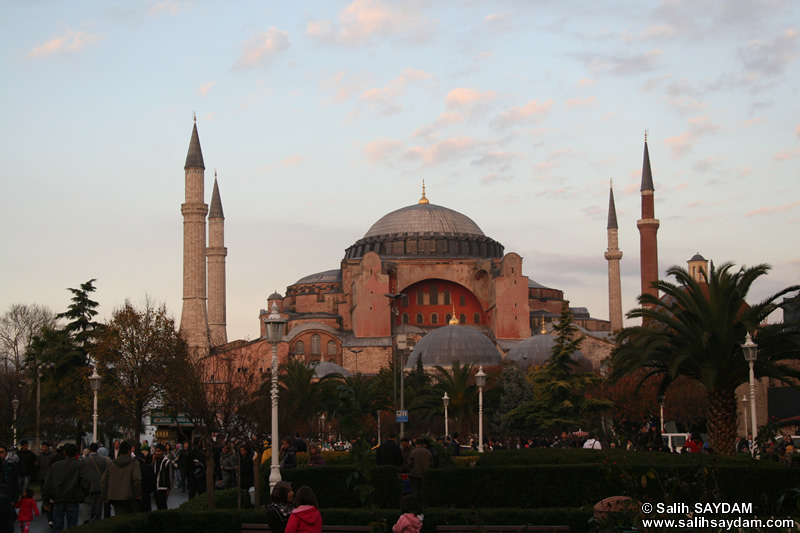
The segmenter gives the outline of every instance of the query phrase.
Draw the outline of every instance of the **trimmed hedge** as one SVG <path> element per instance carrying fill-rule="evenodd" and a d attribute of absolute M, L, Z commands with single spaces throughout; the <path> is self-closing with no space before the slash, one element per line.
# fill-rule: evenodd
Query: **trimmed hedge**
<path fill-rule="evenodd" d="M 216 509 L 238 509 L 238 499 L 237 490 L 241 490 L 241 496 L 242 508 L 246 509 L 253 508 L 250 500 L 250 496 L 247 490 L 232 488 L 233 489 L 215 490 L 214 494 L 215 506 Z M 182 503 L 178 508 L 189 510 L 208 510 L 208 491 Z"/>
<path fill-rule="evenodd" d="M 511 466 L 568 464 L 572 465 L 583 464 L 594 464 L 603 463 L 606 458 L 621 464 L 630 465 L 643 465 L 648 466 L 654 464 L 662 465 L 709 464 L 736 464 L 741 465 L 759 461 L 746 457 L 738 457 L 729 458 L 716 455 L 700 454 L 681 454 L 661 452 L 628 451 L 619 449 L 597 450 L 588 449 L 535 448 L 531 449 L 504 450 L 481 453 L 478 466 Z"/>
<path fill-rule="evenodd" d="M 358 492 L 353 488 L 347 486 L 347 479 L 356 471 L 354 466 L 341 465 L 327 466 L 308 468 L 302 468 L 282 469 L 281 474 L 283 480 L 291 482 L 295 491 L 305 484 L 313 489 L 321 508 L 356 508 L 362 506 Z M 402 487 L 399 478 L 400 469 L 390 466 L 376 466 L 371 469 L 371 479 L 370 484 L 376 489 L 369 497 L 367 503 L 378 508 L 392 508 L 398 505 L 402 495 Z M 269 503 L 269 490 L 268 471 L 261 477 L 261 486 L 268 488 L 262 492 L 262 503 Z M 354 480 L 352 485 L 360 484 L 362 480 Z"/>
<path fill-rule="evenodd" d="M 139 533 L 145 531 L 149 533 L 194 533 L 200 531 L 213 531 L 217 533 L 240 533 L 242 523 L 266 523 L 266 511 L 244 510 L 193 511 L 178 509 L 145 513 L 140 513 L 107 519 L 80 526 L 72 530 L 76 533 Z M 573 532 L 587 531 L 591 510 L 563 508 L 553 509 L 482 509 L 442 509 L 426 508 L 422 533 L 435 533 L 437 525 L 470 525 L 475 524 L 508 525 L 526 524 L 537 525 L 569 525 Z M 332 525 L 375 525 L 375 532 L 389 532 L 399 517 L 399 511 L 392 509 L 332 509 L 320 508 L 324 524 Z"/>

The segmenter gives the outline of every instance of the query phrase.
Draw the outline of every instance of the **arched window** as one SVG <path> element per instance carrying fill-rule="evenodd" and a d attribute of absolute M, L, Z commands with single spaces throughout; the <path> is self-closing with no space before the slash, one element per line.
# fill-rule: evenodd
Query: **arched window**
<path fill-rule="evenodd" d="M 416 318 L 416 324 L 423 324 L 423 316 L 421 313 L 417 313 Z"/>
<path fill-rule="evenodd" d="M 402 318 L 402 324 L 408 324 L 409 322 L 409 317 L 408 313 L 403 313 Z"/>
<path fill-rule="evenodd" d="M 431 316 L 431 323 L 434 324 L 438 324 L 438 314 L 436 313 L 432 313 Z"/>
<path fill-rule="evenodd" d="M 294 348 L 292 351 L 293 354 L 305 354 L 304 342 L 300 340 L 295 343 Z"/>
<path fill-rule="evenodd" d="M 444 305 L 450 305 L 451 303 L 451 295 L 449 290 L 445 290 L 443 294 L 444 300 Z"/>
<path fill-rule="evenodd" d="M 417 291 L 417 296 L 416 301 L 417 299 L 417 305 L 423 305 L 424 303 L 424 298 L 422 289 Z"/>
<path fill-rule="evenodd" d="M 321 353 L 321 340 L 319 334 L 313 334 L 311 338 L 311 356 L 319 356 Z"/>
<path fill-rule="evenodd" d="M 327 353 L 329 356 L 332 355 L 337 355 L 338 349 L 337 351 L 337 346 L 335 341 L 332 340 L 328 342 L 327 347 Z"/>
<path fill-rule="evenodd" d="M 480 324 L 480 313 L 476 312 L 473 316 L 473 323 L 476 324 Z"/>
<path fill-rule="evenodd" d="M 445 324 L 449 324 L 452 318 L 452 315 L 449 313 L 448 313 L 445 318 Z"/>
<path fill-rule="evenodd" d="M 461 313 L 459 317 L 460 324 L 466 324 L 466 318 L 465 314 Z"/>

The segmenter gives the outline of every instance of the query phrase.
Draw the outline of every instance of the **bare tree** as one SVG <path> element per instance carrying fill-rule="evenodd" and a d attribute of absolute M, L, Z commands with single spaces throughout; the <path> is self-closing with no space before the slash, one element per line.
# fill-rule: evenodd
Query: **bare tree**
<path fill-rule="evenodd" d="M 54 313 L 47 307 L 36 304 L 24 304 L 14 303 L 0 318 L 0 357 L 3 361 L 5 374 L 11 370 L 19 374 L 26 352 L 30 346 L 34 336 L 39 334 L 43 327 L 55 327 L 56 321 Z"/>

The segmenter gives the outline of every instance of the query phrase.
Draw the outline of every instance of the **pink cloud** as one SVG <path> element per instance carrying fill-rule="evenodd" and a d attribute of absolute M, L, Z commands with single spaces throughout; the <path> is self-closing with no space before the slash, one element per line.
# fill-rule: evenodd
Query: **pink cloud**
<path fill-rule="evenodd" d="M 719 126 L 711 122 L 706 114 L 701 116 L 693 117 L 688 119 L 689 130 L 679 135 L 667 138 L 663 141 L 671 148 L 673 159 L 681 158 L 690 152 L 700 136 L 712 133 L 718 130 Z"/>
<path fill-rule="evenodd" d="M 798 124 L 795 128 L 795 135 L 800 138 L 800 124 Z"/>
<path fill-rule="evenodd" d="M 408 149 L 403 157 L 410 160 L 421 160 L 426 166 L 436 166 L 447 162 L 455 158 L 465 155 L 477 147 L 479 143 L 474 139 L 470 137 L 460 137 L 456 138 L 449 138 L 438 142 L 429 147 L 416 146 Z"/>
<path fill-rule="evenodd" d="M 800 154 L 800 147 L 796 147 L 798 148 L 783 150 L 773 155 L 773 160 L 779 161 L 791 159 Z"/>
<path fill-rule="evenodd" d="M 364 90 L 368 83 L 368 76 L 364 74 L 348 75 L 347 71 L 339 71 L 329 77 L 322 79 L 319 83 L 319 88 L 334 93 L 333 100 L 336 103 L 342 103 L 349 99 L 351 96 Z"/>
<path fill-rule="evenodd" d="M 389 82 L 386 86 L 373 88 L 364 91 L 360 96 L 360 100 L 364 101 L 382 108 L 384 112 L 391 110 L 398 111 L 403 106 L 394 102 L 406 93 L 410 85 L 419 83 L 424 87 L 430 87 L 435 78 L 433 74 L 420 70 L 406 69 L 401 72 L 399 77 Z"/>
<path fill-rule="evenodd" d="M 262 66 L 267 66 L 276 56 L 290 47 L 289 33 L 281 30 L 275 27 L 271 27 L 266 31 L 249 38 L 243 43 L 242 51 L 234 67 L 238 69 L 250 68 Z"/>
<path fill-rule="evenodd" d="M 587 78 L 583 78 L 578 81 L 578 86 L 585 87 L 593 86 L 597 85 L 597 81 L 593 79 Z"/>
<path fill-rule="evenodd" d="M 66 30 L 64 35 L 54 38 L 44 43 L 33 48 L 28 54 L 28 58 L 45 57 L 58 53 L 67 53 L 76 52 L 89 45 L 96 44 L 101 38 L 97 35 L 82 31 L 78 31 Z"/>
<path fill-rule="evenodd" d="M 590 96 L 584 99 L 567 99 L 566 103 L 566 107 L 569 108 L 581 107 L 594 105 L 596 101 L 595 96 Z"/>
<path fill-rule="evenodd" d="M 761 208 L 747 212 L 744 216 L 748 217 L 752 216 L 767 215 L 783 212 L 787 211 L 796 207 L 800 206 L 800 200 L 792 203 L 779 206 L 769 206 Z"/>
<path fill-rule="evenodd" d="M 449 109 L 456 108 L 467 107 L 487 103 L 494 99 L 495 95 L 495 91 L 489 91 L 481 92 L 473 89 L 465 88 L 457 88 L 450 91 L 445 98 L 445 104 Z"/>
<path fill-rule="evenodd" d="M 210 90 L 215 84 L 215 83 L 216 82 L 212 81 L 205 84 L 198 89 L 198 95 L 202 97 L 205 97 Z"/>
<path fill-rule="evenodd" d="M 390 160 L 404 147 L 404 142 L 387 138 L 383 138 L 366 144 L 363 149 L 363 153 L 368 160 L 373 163 L 381 163 L 389 164 Z"/>
<path fill-rule="evenodd" d="M 293 155 L 286 158 L 281 161 L 282 164 L 287 167 L 296 165 L 303 161 L 305 159 L 300 155 Z"/>
<path fill-rule="evenodd" d="M 543 119 L 553 106 L 554 100 L 550 99 L 540 103 L 539 100 L 532 100 L 522 106 L 512 108 L 499 114 L 492 123 L 500 127 L 511 126 L 521 123 L 537 122 Z"/>

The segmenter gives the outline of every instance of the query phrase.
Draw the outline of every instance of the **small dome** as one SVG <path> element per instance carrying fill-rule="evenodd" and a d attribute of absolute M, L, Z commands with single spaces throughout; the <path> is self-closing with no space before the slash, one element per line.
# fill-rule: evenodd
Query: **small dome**
<path fill-rule="evenodd" d="M 284 299 L 283 296 L 276 291 L 277 292 L 272 293 L 268 298 L 268 300 L 280 300 Z"/>
<path fill-rule="evenodd" d="M 338 374 L 344 377 L 350 377 L 351 373 L 344 368 L 335 363 L 326 361 L 318 361 L 316 364 L 312 363 L 314 370 L 314 378 L 320 378 L 332 374 Z"/>
<path fill-rule="evenodd" d="M 294 285 L 316 283 L 333 283 L 342 281 L 342 273 L 341 269 L 334 269 L 309 275 L 304 277 L 297 281 Z"/>
<path fill-rule="evenodd" d="M 511 349 L 506 356 L 506 360 L 514 362 L 524 367 L 533 366 L 542 366 L 551 357 L 553 347 L 556 342 L 556 337 L 548 334 L 541 334 L 532 336 L 524 340 Z M 571 355 L 572 359 L 581 363 L 581 366 L 585 372 L 592 369 L 592 364 L 584 355 L 580 350 Z"/>
<path fill-rule="evenodd" d="M 689 260 L 690 262 L 699 261 L 706 261 L 706 259 L 698 252 Z"/>
<path fill-rule="evenodd" d="M 497 365 L 502 363 L 502 358 L 492 341 L 482 333 L 468 326 L 460 325 L 447 325 L 439 328 L 425 335 L 416 345 L 409 357 L 405 368 L 412 369 L 416 367 L 418 357 L 422 357 L 422 366 L 427 367 L 433 367 L 439 365 L 446 367 L 457 361 L 463 364 Z"/>

